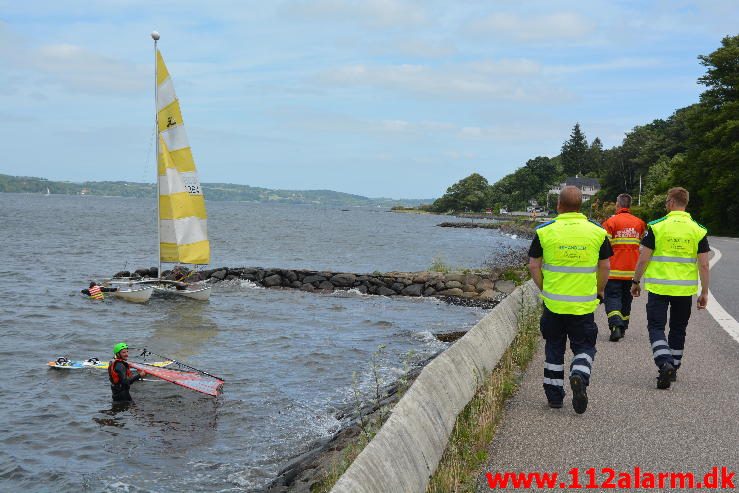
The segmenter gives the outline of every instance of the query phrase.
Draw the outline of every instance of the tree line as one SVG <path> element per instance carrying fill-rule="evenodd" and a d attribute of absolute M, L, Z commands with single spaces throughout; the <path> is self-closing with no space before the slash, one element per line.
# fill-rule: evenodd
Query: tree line
<path fill-rule="evenodd" d="M 621 144 L 606 150 L 597 136 L 590 144 L 579 123 L 575 124 L 570 136 L 563 144 L 559 155 L 554 157 L 539 156 L 527 161 L 525 165 L 491 185 L 477 172 L 450 186 L 444 195 L 427 208 L 435 212 L 497 210 L 502 207 L 522 210 L 532 198 L 545 205 L 548 189 L 574 175 L 598 179 L 602 189 L 590 203 L 584 204 L 584 210 L 600 219 L 613 212 L 616 195 L 629 192 L 636 200 L 641 188 L 641 206 L 634 207 L 636 213 L 649 220 L 665 215 L 664 200 L 666 191 L 673 186 L 683 186 L 690 191 L 689 210 L 695 219 L 708 227 L 712 234 L 739 235 L 739 35 L 723 37 L 720 47 L 712 53 L 697 57 L 707 72 L 697 80 L 706 87 L 697 103 L 677 110 L 667 118 L 635 127 L 626 134 Z"/>

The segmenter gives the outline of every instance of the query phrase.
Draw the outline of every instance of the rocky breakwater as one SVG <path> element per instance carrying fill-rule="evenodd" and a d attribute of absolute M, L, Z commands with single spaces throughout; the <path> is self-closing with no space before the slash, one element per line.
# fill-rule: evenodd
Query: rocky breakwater
<path fill-rule="evenodd" d="M 245 280 L 266 288 L 298 289 L 302 291 L 324 293 L 340 290 L 354 290 L 362 294 L 388 296 L 435 297 L 453 304 L 488 307 L 493 306 L 516 288 L 513 281 L 499 279 L 499 273 L 492 271 L 462 272 L 394 272 L 363 274 L 340 272 L 252 267 L 227 268 L 226 267 L 195 272 L 179 268 L 177 272 L 164 271 L 162 278 L 175 280 L 221 282 L 237 280 Z M 133 276 L 151 276 L 151 269 L 138 269 Z M 120 272 L 114 277 L 128 277 L 130 272 Z"/>

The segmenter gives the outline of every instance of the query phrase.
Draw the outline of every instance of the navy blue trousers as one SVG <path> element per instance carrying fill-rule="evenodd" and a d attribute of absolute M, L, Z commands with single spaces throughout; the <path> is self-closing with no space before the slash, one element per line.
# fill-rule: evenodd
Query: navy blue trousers
<path fill-rule="evenodd" d="M 540 324 L 540 330 L 545 341 L 545 362 L 543 387 L 548 401 L 553 402 L 561 402 L 565 396 L 564 383 L 564 358 L 568 337 L 570 342 L 570 348 L 574 356 L 570 366 L 570 375 L 578 374 L 582 377 L 585 384 L 589 384 L 592 366 L 596 351 L 596 343 L 598 328 L 594 321 L 594 314 L 576 315 L 567 315 L 553 313 L 544 306 Z"/>
<path fill-rule="evenodd" d="M 647 304 L 647 323 L 652 351 L 655 364 L 659 367 L 669 362 L 677 369 L 680 367 L 685 343 L 687 325 L 691 314 L 692 296 L 675 296 L 661 295 L 649 292 Z M 668 307 L 669 309 L 669 336 L 664 336 L 668 318 Z"/>
<path fill-rule="evenodd" d="M 610 326 L 617 326 L 623 328 L 628 328 L 632 302 L 632 296 L 630 292 L 632 284 L 631 280 L 621 280 L 609 279 L 605 288 L 605 308 L 608 320 Z"/>

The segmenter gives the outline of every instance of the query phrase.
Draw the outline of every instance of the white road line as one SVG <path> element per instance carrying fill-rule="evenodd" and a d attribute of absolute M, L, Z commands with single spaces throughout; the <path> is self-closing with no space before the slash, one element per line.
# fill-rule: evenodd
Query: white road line
<path fill-rule="evenodd" d="M 734 339 L 739 343 L 739 324 L 717 301 L 709 289 L 707 310 L 721 327 Z M 709 268 L 713 268 L 716 263 L 721 259 L 722 255 L 720 251 L 714 246 L 710 247 L 714 251 L 714 255 L 709 264 Z"/>

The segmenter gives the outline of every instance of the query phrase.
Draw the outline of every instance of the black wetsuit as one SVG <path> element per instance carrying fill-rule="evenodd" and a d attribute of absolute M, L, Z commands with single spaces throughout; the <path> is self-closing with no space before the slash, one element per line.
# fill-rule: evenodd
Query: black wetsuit
<path fill-rule="evenodd" d="M 141 377 L 138 373 L 129 378 L 126 376 L 127 364 L 119 360 L 114 360 L 114 365 L 113 370 L 117 375 L 119 380 L 119 384 L 114 384 L 111 378 L 111 382 L 112 397 L 115 402 L 132 402 L 133 400 L 129 392 L 130 387 L 132 383 L 141 379 Z"/>

